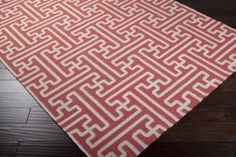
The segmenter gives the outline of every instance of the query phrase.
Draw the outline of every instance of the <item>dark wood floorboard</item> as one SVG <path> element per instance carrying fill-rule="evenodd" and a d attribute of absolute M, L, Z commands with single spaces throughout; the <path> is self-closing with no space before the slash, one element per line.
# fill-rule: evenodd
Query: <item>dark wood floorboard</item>
<path fill-rule="evenodd" d="M 10 141 L 12 142 L 0 142 L 0 156 L 3 157 L 15 157 L 16 151 L 18 146 L 18 142 Z"/>
<path fill-rule="evenodd" d="M 25 108 L 18 106 L 20 107 L 9 108 L 11 107 L 1 107 L 0 112 L 0 127 L 4 124 L 24 124 L 28 121 L 27 120 L 29 114 L 30 108 Z"/>
<path fill-rule="evenodd" d="M 155 142 L 149 147 L 151 148 L 146 150 L 139 156 L 141 157 L 235 157 L 235 153 L 234 153 L 232 144 L 228 142 Z"/>
<path fill-rule="evenodd" d="M 5 69 L 5 65 L 4 67 L 3 63 L 0 62 L 0 69 Z"/>
<path fill-rule="evenodd" d="M 0 107 L 24 107 L 39 106 L 36 101 L 32 98 L 32 96 L 27 93 L 0 93 Z M 9 84 L 12 82 L 8 82 Z"/>
<path fill-rule="evenodd" d="M 200 142 L 207 141 L 236 141 L 236 124 L 235 122 L 231 123 L 223 122 L 224 123 L 219 122 L 215 123 L 197 124 L 198 123 L 186 124 L 185 124 L 181 122 L 178 124 L 176 124 L 176 126 L 165 133 L 159 140 L 160 141 L 170 141 L 181 142 L 190 141 L 188 142 L 195 141 L 202 141 Z"/>
<path fill-rule="evenodd" d="M 16 155 L 16 157 L 40 157 L 44 156 L 51 157 L 65 157 L 66 154 L 66 157 L 76 157 L 74 156 L 81 157 L 86 157 L 78 148 L 77 146 L 70 144 L 72 143 L 57 141 L 48 142 L 20 142 Z"/>
<path fill-rule="evenodd" d="M 14 76 L 10 73 L 9 72 L 7 69 L 2 69 L 4 68 L 1 69 L 0 67 L 0 81 L 12 80 L 16 80 Z M 1 68 L 1 64 L 0 66 Z"/>
<path fill-rule="evenodd" d="M 143 157 L 236 157 L 236 74 L 234 74 L 205 99 L 199 105 L 172 128 L 167 131 L 162 137 L 148 147 L 140 156 Z M 0 157 L 81 157 L 85 156 L 61 129 L 48 115 L 4 66 L 1 62 L 0 64 Z M 178 0 L 178 1 L 207 15 L 225 23 L 230 26 L 236 28 L 236 0 Z"/>
<path fill-rule="evenodd" d="M 236 142 L 231 142 L 232 144 L 235 155 L 236 157 Z"/>
<path fill-rule="evenodd" d="M 47 114 L 41 107 L 35 106 L 36 107 L 31 107 L 31 111 L 29 116 L 28 119 L 28 123 L 31 124 L 40 124 L 38 125 L 45 124 L 53 124 L 55 123 Z"/>
<path fill-rule="evenodd" d="M 70 141 L 70 140 L 64 132 L 55 123 L 53 124 L 27 124 L 12 124 L 8 123 L 10 124 L 0 124 L 0 133 L 1 137 L 0 138 L 0 142 L 3 141 L 45 141 L 43 142 L 50 141 Z"/>

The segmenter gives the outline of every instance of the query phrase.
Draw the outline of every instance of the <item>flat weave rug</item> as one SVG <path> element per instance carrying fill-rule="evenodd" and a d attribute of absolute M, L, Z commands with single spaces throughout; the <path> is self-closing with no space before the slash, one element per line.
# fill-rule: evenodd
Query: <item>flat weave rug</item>
<path fill-rule="evenodd" d="M 0 59 L 49 114 L 63 129 L 79 147 L 89 156 L 96 157 L 131 157 L 138 156 L 145 148 L 176 123 L 236 70 L 236 30 L 191 9 L 173 0 L 0 0 Z"/>

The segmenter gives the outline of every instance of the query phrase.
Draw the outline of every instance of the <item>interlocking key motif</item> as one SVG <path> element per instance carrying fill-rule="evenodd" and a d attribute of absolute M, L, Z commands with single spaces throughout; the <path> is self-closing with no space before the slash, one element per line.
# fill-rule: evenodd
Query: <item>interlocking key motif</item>
<path fill-rule="evenodd" d="M 236 70 L 236 31 L 225 25 L 195 11 L 173 0 L 0 0 L 0 60 L 5 63 L 12 72 L 53 118 L 68 134 L 73 140 L 88 156 L 115 157 L 137 156 L 150 144 L 188 112 Z"/>

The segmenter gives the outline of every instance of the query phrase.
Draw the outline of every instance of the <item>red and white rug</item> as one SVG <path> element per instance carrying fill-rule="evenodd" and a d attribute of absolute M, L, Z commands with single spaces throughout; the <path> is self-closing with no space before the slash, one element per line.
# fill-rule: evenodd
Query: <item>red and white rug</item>
<path fill-rule="evenodd" d="M 168 129 L 182 118 L 186 114 L 236 70 L 236 31 L 225 25 L 195 11 L 173 0 L 0 0 L 0 59 L 27 89 L 50 115 L 88 156 L 111 157 L 136 156 Z"/>

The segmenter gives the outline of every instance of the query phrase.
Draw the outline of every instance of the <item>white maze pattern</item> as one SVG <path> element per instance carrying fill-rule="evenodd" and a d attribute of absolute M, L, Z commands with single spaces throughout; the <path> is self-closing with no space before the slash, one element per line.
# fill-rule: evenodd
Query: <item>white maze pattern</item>
<path fill-rule="evenodd" d="M 236 31 L 225 25 L 186 7 L 172 0 L 0 0 L 0 58 L 28 90 L 40 103 L 45 109 L 68 134 L 79 147 L 89 156 L 111 157 L 126 156 L 136 156 L 195 106 L 224 80 L 236 70 Z"/>

